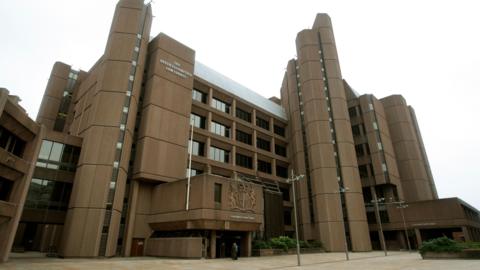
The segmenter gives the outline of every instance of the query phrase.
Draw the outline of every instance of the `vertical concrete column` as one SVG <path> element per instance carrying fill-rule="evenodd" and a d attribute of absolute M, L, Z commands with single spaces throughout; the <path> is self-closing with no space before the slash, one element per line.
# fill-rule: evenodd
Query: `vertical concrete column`
<path fill-rule="evenodd" d="M 231 153 L 232 157 L 230 160 L 232 161 L 230 161 L 233 166 L 237 165 L 236 164 L 236 146 L 234 145 L 233 144 L 232 149 Z"/>
<path fill-rule="evenodd" d="M 464 235 L 464 238 L 466 242 L 472 241 L 472 236 L 471 238 L 470 229 L 469 231 L 468 227 L 464 226 L 462 226 L 462 231 Z"/>
<path fill-rule="evenodd" d="M 233 99 L 232 101 L 231 108 L 231 113 L 230 113 L 234 118 L 236 115 L 236 99 Z"/>
<path fill-rule="evenodd" d="M 414 228 L 415 234 L 417 245 L 418 249 L 422 244 L 423 242 L 420 229 L 419 228 L 415 228 L 415 230 Z"/>
<path fill-rule="evenodd" d="M 210 236 L 210 258 L 214 259 L 215 257 L 216 259 L 216 231 L 214 230 L 212 230 Z"/>
<path fill-rule="evenodd" d="M 257 149 L 257 130 L 254 129 L 253 131 L 252 138 L 252 143 L 255 150 Z"/>
<path fill-rule="evenodd" d="M 62 257 L 82 257 L 113 256 L 116 252 L 127 174 L 139 97 L 148 46 L 151 18 L 151 10 L 149 5 L 145 6 L 142 0 L 121 0 L 117 4 L 103 58 L 98 67 L 97 81 L 95 85 L 95 94 L 92 100 L 92 105 L 86 131 L 83 136 L 83 144 L 66 218 L 61 245 L 59 252 Z"/>
<path fill-rule="evenodd" d="M 213 88 L 209 88 L 208 92 L 207 103 L 208 106 L 211 106 L 213 97 Z"/>
<path fill-rule="evenodd" d="M 236 139 L 236 122 L 234 121 L 232 122 L 231 131 L 231 138 L 234 142 Z"/>
<path fill-rule="evenodd" d="M 256 109 L 253 109 L 252 112 L 252 124 L 255 125 L 256 125 Z"/>
<path fill-rule="evenodd" d="M 53 129 L 54 125 L 63 96 L 63 93 L 66 88 L 69 74 L 71 66 L 65 64 L 60 62 L 56 62 L 53 67 L 45 90 L 36 120 L 36 122 L 40 124 L 44 124 L 48 129 Z"/>
<path fill-rule="evenodd" d="M 296 40 L 298 60 L 296 62 L 295 73 L 300 95 L 299 99 L 300 117 L 303 122 L 303 147 L 307 153 L 306 157 L 309 194 L 314 228 L 317 239 L 323 242 L 328 251 L 344 251 L 345 230 L 348 228 L 349 237 L 354 251 L 366 251 L 371 249 L 368 228 L 364 206 L 360 180 L 351 130 L 346 98 L 330 19 L 327 14 L 318 14 L 311 30 L 304 30 L 299 33 Z M 341 203 L 340 199 L 343 202 L 348 223 L 346 228 L 343 225 Z M 339 194 L 339 188 L 348 188 L 347 192 Z"/>
<path fill-rule="evenodd" d="M 270 140 L 270 152 L 275 153 L 275 138 L 273 135 Z"/>
<path fill-rule="evenodd" d="M 273 176 L 277 176 L 276 171 L 276 159 L 272 159 L 272 174 Z"/>
<path fill-rule="evenodd" d="M 208 111 L 210 112 L 207 113 L 206 126 L 207 131 L 211 131 L 210 130 L 212 119 L 212 112 Z"/>
<path fill-rule="evenodd" d="M 130 256 L 131 252 L 131 246 L 133 235 L 135 223 L 135 209 L 138 209 L 137 208 L 139 185 L 138 181 L 134 180 L 133 179 L 130 183 L 131 186 L 130 191 L 130 199 L 128 212 L 127 217 L 126 226 L 126 232 L 124 240 L 125 242 L 124 251 L 123 255 L 126 256 Z"/>
<path fill-rule="evenodd" d="M 205 157 L 209 158 L 209 155 L 211 143 L 211 138 L 209 137 L 207 137 L 205 145 Z"/>
<path fill-rule="evenodd" d="M 429 177 L 422 152 L 422 147 L 417 135 L 417 132 L 411 112 L 404 98 L 399 95 L 393 95 L 388 97 L 381 99 L 385 109 L 386 116 L 397 161 L 397 165 L 403 189 L 404 196 L 406 201 L 414 201 L 431 200 L 436 198 L 436 191 Z"/>
<path fill-rule="evenodd" d="M 242 244 L 245 248 L 243 249 L 242 256 L 251 257 L 252 255 L 252 232 L 245 232 L 245 236 L 243 239 Z"/>

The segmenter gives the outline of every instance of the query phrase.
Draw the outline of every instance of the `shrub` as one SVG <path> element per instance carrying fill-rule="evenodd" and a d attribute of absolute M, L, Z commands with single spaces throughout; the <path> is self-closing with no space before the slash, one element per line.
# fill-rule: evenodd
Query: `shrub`
<path fill-rule="evenodd" d="M 252 249 L 268 249 L 272 248 L 269 242 L 268 242 L 261 240 L 256 240 L 254 241 L 253 241 L 252 245 Z"/>
<path fill-rule="evenodd" d="M 462 243 L 458 243 L 459 246 L 463 249 L 480 249 L 480 242 L 466 242 Z"/>
<path fill-rule="evenodd" d="M 301 240 L 299 242 L 301 248 L 311 248 L 311 244 L 310 246 L 309 242 Z"/>
<path fill-rule="evenodd" d="M 433 239 L 429 241 L 424 242 L 420 248 L 419 249 L 420 253 L 423 254 L 426 252 L 459 252 L 463 249 L 461 245 L 445 236 L 439 238 Z"/>
<path fill-rule="evenodd" d="M 285 236 L 281 236 L 279 237 L 270 239 L 270 243 L 273 248 L 282 249 L 286 251 L 287 250 L 290 248 L 295 248 L 296 246 L 296 241 L 293 239 L 289 237 Z"/>

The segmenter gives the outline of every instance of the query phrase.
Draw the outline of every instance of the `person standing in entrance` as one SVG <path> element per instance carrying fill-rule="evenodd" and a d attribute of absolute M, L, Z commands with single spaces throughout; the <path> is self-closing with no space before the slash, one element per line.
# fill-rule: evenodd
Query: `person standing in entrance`
<path fill-rule="evenodd" d="M 232 260 L 237 260 L 238 251 L 238 247 L 236 243 L 234 242 L 232 246 L 231 252 L 231 256 Z"/>

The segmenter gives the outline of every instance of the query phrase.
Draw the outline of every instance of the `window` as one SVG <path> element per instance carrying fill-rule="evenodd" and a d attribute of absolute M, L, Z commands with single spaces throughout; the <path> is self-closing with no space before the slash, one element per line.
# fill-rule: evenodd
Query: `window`
<path fill-rule="evenodd" d="M 236 165 L 247 168 L 251 169 L 252 167 L 252 158 L 248 156 L 236 153 Z"/>
<path fill-rule="evenodd" d="M 266 140 L 259 138 L 257 138 L 257 148 L 264 149 L 262 150 L 270 151 L 270 142 Z"/>
<path fill-rule="evenodd" d="M 200 170 L 192 168 L 191 171 L 191 177 L 202 174 L 203 172 L 204 171 Z M 189 169 L 187 168 L 186 172 L 186 176 L 188 177 Z"/>
<path fill-rule="evenodd" d="M 210 131 L 216 134 L 226 137 L 230 137 L 230 128 L 223 125 L 219 123 L 212 121 L 210 127 Z"/>
<path fill-rule="evenodd" d="M 369 103 L 368 106 L 369 111 L 374 110 L 374 107 L 372 103 Z"/>
<path fill-rule="evenodd" d="M 284 225 L 291 226 L 292 224 L 292 217 L 291 210 L 284 210 Z"/>
<path fill-rule="evenodd" d="M 361 144 L 359 145 L 355 145 L 356 156 L 359 157 L 364 156 L 365 154 L 363 147 L 363 145 Z"/>
<path fill-rule="evenodd" d="M 288 178 L 288 168 L 278 165 L 276 167 L 276 174 L 278 177 L 287 178 Z"/>
<path fill-rule="evenodd" d="M 264 129 L 269 130 L 269 121 L 263 119 L 259 117 L 257 117 L 256 120 L 256 125 Z"/>
<path fill-rule="evenodd" d="M 349 111 L 349 116 L 352 118 L 357 116 L 358 115 L 357 112 L 356 107 L 351 107 L 347 110 Z"/>
<path fill-rule="evenodd" d="M 204 156 L 204 143 L 202 142 L 196 141 L 192 141 L 192 146 L 193 150 L 192 155 L 200 156 Z M 188 152 L 189 154 L 190 152 L 190 148 Z M 190 146 L 190 142 L 188 145 Z"/>
<path fill-rule="evenodd" d="M 258 160 L 257 165 L 258 172 L 259 171 L 266 173 L 271 174 L 271 163 L 262 160 Z"/>
<path fill-rule="evenodd" d="M 12 190 L 13 185 L 13 181 L 11 181 L 2 177 L 0 177 L 0 200 L 3 201 L 7 201 L 9 200 L 9 196 Z"/>
<path fill-rule="evenodd" d="M 377 144 L 378 150 L 382 150 L 383 148 L 382 143 L 381 142 L 377 142 Z"/>
<path fill-rule="evenodd" d="M 285 137 L 285 128 L 277 125 L 274 125 L 274 133 L 283 137 Z"/>
<path fill-rule="evenodd" d="M 359 125 L 354 125 L 351 127 L 353 136 L 360 136 L 361 134 Z"/>
<path fill-rule="evenodd" d="M 211 106 L 216 109 L 226 113 L 230 113 L 230 105 L 226 103 L 215 98 L 212 98 Z"/>
<path fill-rule="evenodd" d="M 214 202 L 217 204 L 221 204 L 222 200 L 222 184 L 216 183 L 214 185 Z"/>
<path fill-rule="evenodd" d="M 365 146 L 366 151 L 367 155 L 368 155 L 372 154 L 370 152 L 369 145 L 368 144 L 364 144 Z"/>
<path fill-rule="evenodd" d="M 252 145 L 252 135 L 244 132 L 237 129 L 236 132 L 236 140 L 249 145 Z"/>
<path fill-rule="evenodd" d="M 276 144 L 275 145 L 275 153 L 278 155 L 286 157 L 286 148 L 283 146 Z"/>
<path fill-rule="evenodd" d="M 290 201 L 290 193 L 289 188 L 280 187 L 280 191 L 282 192 L 282 197 L 283 201 Z"/>
<path fill-rule="evenodd" d="M 203 117 L 193 113 L 191 113 L 190 120 L 193 124 L 195 127 L 205 129 L 205 117 Z"/>
<path fill-rule="evenodd" d="M 229 151 L 219 148 L 212 146 L 210 148 L 209 154 L 209 158 L 216 161 L 227 163 L 229 162 Z"/>
<path fill-rule="evenodd" d="M 25 148 L 26 142 L 21 139 L 6 129 L 0 126 L 0 148 L 2 148 L 11 153 L 19 157 L 22 157 Z"/>
<path fill-rule="evenodd" d="M 47 140 L 43 140 L 42 143 L 36 166 L 51 169 L 57 169 L 67 171 L 75 171 L 78 160 L 80 153 L 80 148 L 73 146 Z"/>
<path fill-rule="evenodd" d="M 236 108 L 236 117 L 248 122 L 251 122 L 251 113 L 250 113 L 239 108 Z"/>
<path fill-rule="evenodd" d="M 363 165 L 359 165 L 361 166 L 358 166 L 359 172 L 361 178 L 365 178 L 368 177 L 368 171 L 367 166 Z"/>
<path fill-rule="evenodd" d="M 374 130 L 378 130 L 378 126 L 377 122 L 373 122 L 373 126 Z"/>
<path fill-rule="evenodd" d="M 25 204 L 25 208 L 36 209 L 66 210 L 68 205 L 69 200 L 72 187 L 71 183 L 60 182 L 56 181 L 34 178 L 32 178 L 27 197 Z"/>
<path fill-rule="evenodd" d="M 202 103 L 206 103 L 207 97 L 208 96 L 204 93 L 196 89 L 193 89 L 192 92 L 192 99 L 198 101 Z"/>

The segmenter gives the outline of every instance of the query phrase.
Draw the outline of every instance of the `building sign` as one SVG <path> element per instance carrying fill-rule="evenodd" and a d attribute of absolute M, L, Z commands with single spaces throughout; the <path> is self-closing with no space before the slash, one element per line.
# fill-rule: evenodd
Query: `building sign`
<path fill-rule="evenodd" d="M 231 215 L 230 217 L 233 219 L 249 220 L 253 220 L 256 219 L 252 216 L 236 215 Z"/>
<path fill-rule="evenodd" d="M 256 204 L 256 196 L 253 184 L 243 181 L 231 181 L 229 188 L 229 200 L 230 208 L 233 210 L 247 211 L 254 212 Z"/>
<path fill-rule="evenodd" d="M 172 63 L 166 60 L 162 59 L 160 59 L 160 63 L 164 65 L 165 65 L 165 69 L 169 72 L 170 72 L 178 76 L 183 78 L 192 77 L 192 73 L 189 72 L 181 68 L 181 64 L 175 61 Z"/>

